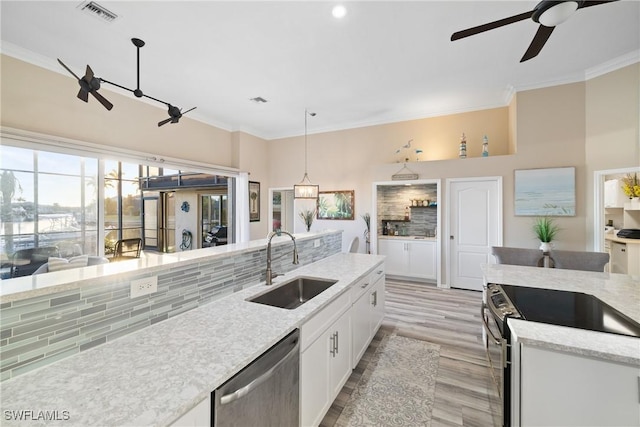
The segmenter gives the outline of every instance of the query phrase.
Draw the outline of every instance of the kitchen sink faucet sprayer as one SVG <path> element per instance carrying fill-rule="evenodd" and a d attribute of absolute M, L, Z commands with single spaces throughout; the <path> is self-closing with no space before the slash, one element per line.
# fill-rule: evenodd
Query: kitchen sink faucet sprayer
<path fill-rule="evenodd" d="M 268 236 L 267 251 L 267 258 L 266 281 L 266 285 L 269 286 L 272 284 L 272 279 L 280 275 L 280 274 L 272 272 L 271 265 L 271 241 L 274 236 L 279 236 L 285 234 L 289 236 L 293 242 L 294 246 L 293 255 L 293 264 L 295 265 L 299 264 L 298 257 L 297 247 L 295 239 L 293 235 L 286 231 L 279 230 L 270 232 Z"/>

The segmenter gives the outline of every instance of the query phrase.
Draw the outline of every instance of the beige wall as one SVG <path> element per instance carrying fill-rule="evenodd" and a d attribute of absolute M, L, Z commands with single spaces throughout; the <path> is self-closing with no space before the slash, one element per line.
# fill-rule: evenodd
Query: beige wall
<path fill-rule="evenodd" d="M 75 97 L 80 87 L 72 76 L 67 76 L 34 66 L 2 54 L 0 65 L 1 77 L 1 125 L 36 132 L 114 147 L 124 148 L 153 154 L 159 157 L 165 156 L 230 167 L 236 167 L 232 160 L 231 134 L 227 131 L 190 119 L 186 114 L 178 124 L 168 124 L 158 128 L 157 123 L 168 117 L 167 111 L 161 104 L 153 105 L 141 102 L 132 95 L 126 96 L 110 91 L 106 83 L 99 92 L 115 106 L 109 112 L 91 96 L 87 105 Z M 79 69 L 77 75 L 85 75 Z M 192 106 L 180 106 L 188 109 Z"/>
<path fill-rule="evenodd" d="M 507 107 L 319 134 L 313 134 L 313 119 L 309 120 L 308 153 L 310 179 L 324 190 L 355 190 L 356 216 L 355 221 L 315 221 L 314 229 L 343 228 L 345 245 L 353 236 L 361 236 L 365 226 L 360 215 L 371 210 L 372 182 L 389 180 L 392 174 L 401 169 L 404 156 L 411 158 L 408 167 L 419 173 L 421 178 L 443 179 L 449 177 L 503 176 L 504 182 L 504 244 L 513 246 L 536 247 L 536 241 L 529 233 L 530 218 L 513 216 L 513 170 L 518 169 L 569 166 L 576 166 L 577 188 L 577 216 L 559 219 L 562 230 L 556 247 L 563 249 L 587 249 L 592 240 L 589 234 L 593 208 L 593 171 L 640 165 L 639 120 L 640 65 L 636 64 L 585 82 L 520 92 Z M 92 98 L 88 105 L 76 99 L 78 85 L 72 78 L 40 68 L 2 55 L 1 70 L 1 125 L 111 146 L 218 165 L 235 167 L 250 172 L 250 179 L 261 183 L 261 222 L 251 224 L 251 238 L 263 237 L 268 231 L 268 187 L 289 187 L 300 181 L 304 173 L 304 141 L 302 136 L 268 141 L 240 132 L 230 132 L 184 117 L 178 125 L 168 125 L 158 128 L 156 123 L 165 117 L 165 110 L 139 101 L 133 97 L 110 92 L 106 86 L 100 91 L 116 105 L 112 111 L 107 111 Z M 462 132 L 467 134 L 469 159 L 457 159 L 459 139 Z M 489 137 L 490 158 L 479 158 L 483 134 Z M 412 139 L 412 150 L 395 151 Z M 416 162 L 415 148 L 423 149 L 420 160 Z"/>
<path fill-rule="evenodd" d="M 588 81 L 586 85 L 586 138 L 585 144 L 586 156 L 586 189 L 585 197 L 588 207 L 594 207 L 594 171 L 640 167 L 640 62 L 610 73 L 594 78 Z M 594 208 L 589 208 L 586 213 L 586 228 L 585 232 L 590 243 L 594 241 Z"/>
<path fill-rule="evenodd" d="M 234 151 L 237 152 L 237 167 L 242 170 L 249 172 L 249 181 L 256 181 L 260 183 L 260 221 L 254 222 L 250 222 L 250 238 L 253 240 L 266 237 L 269 230 L 268 225 L 268 202 L 270 182 L 269 181 L 269 175 L 268 142 L 262 139 L 243 132 L 234 132 L 231 137 L 234 142 Z"/>
<path fill-rule="evenodd" d="M 345 230 L 343 237 L 344 247 L 355 236 L 361 237 L 366 227 L 360 215 L 371 212 L 372 201 L 371 197 L 373 181 L 377 180 L 375 172 L 377 168 L 387 166 L 394 171 L 383 179 L 390 179 L 390 175 L 401 169 L 403 159 L 409 156 L 411 163 L 416 161 L 415 149 L 423 149 L 419 164 L 437 164 L 440 159 L 457 158 L 460 138 L 463 131 L 466 135 L 468 156 L 481 156 L 482 138 L 485 133 L 489 139 L 489 150 L 491 154 L 506 154 L 508 150 L 508 109 L 505 107 L 474 112 L 352 129 L 342 131 L 313 134 L 313 118 L 308 121 L 308 172 L 312 183 L 320 185 L 320 191 L 355 190 L 355 221 L 336 221 L 326 220 L 314 222 L 312 229 L 340 228 Z M 304 175 L 304 136 L 269 141 L 270 179 L 272 187 L 286 187 L 298 183 Z M 395 151 L 412 139 L 411 150 Z M 293 215 L 297 225 L 301 224 L 298 214 L 299 208 L 297 204 Z M 362 243 L 360 251 L 365 251 Z"/>

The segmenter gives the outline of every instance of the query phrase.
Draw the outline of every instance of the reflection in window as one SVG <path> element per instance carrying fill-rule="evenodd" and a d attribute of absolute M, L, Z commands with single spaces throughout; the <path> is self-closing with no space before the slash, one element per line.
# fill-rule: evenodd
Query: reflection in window
<path fill-rule="evenodd" d="M 105 255 L 113 254 L 116 242 L 121 239 L 136 238 L 142 238 L 142 200 L 139 185 L 139 175 L 142 168 L 138 165 L 129 163 L 107 160 L 105 162 L 104 199 Z"/>
<path fill-rule="evenodd" d="M 197 236 L 201 230 L 206 233 L 214 228 L 224 227 L 217 239 L 218 245 L 226 242 L 226 226 L 233 230 L 232 207 L 227 205 L 234 178 L 131 163 L 44 151 L 0 144 L 0 258 L 2 279 L 6 278 L 16 252 L 26 248 L 55 247 L 64 258 L 80 254 L 99 255 L 111 253 L 118 239 L 143 238 L 144 247 L 161 252 L 177 250 L 175 243 L 185 229 Z M 182 210 L 185 201 L 191 206 L 191 211 Z M 181 203 L 175 204 L 175 193 L 180 195 Z M 203 247 L 197 241 L 192 248 Z M 101 173 L 105 178 L 101 181 L 97 180 Z M 231 232 L 228 242 L 234 242 Z M 200 211 L 204 215 L 198 220 Z M 145 210 L 142 204 L 144 194 Z M 98 222 L 104 216 L 104 223 Z"/>
<path fill-rule="evenodd" d="M 96 189 L 98 160 L 79 156 L 47 152 L 3 145 L 0 148 L 0 157 L 2 161 L 0 169 L 1 190 L 0 245 L 0 259 L 2 263 L 2 277 L 6 278 L 7 265 L 21 250 L 37 247 L 54 247 L 58 249 L 61 256 L 72 256 L 78 254 L 87 254 L 94 255 L 98 253 L 97 218 L 97 193 Z"/>

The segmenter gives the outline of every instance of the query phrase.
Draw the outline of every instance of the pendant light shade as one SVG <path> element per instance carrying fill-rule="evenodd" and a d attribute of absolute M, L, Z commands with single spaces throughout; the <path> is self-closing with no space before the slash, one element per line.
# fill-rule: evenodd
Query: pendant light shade
<path fill-rule="evenodd" d="M 304 137 L 305 145 L 305 172 L 302 181 L 294 186 L 294 198 L 299 199 L 318 199 L 319 193 L 319 186 L 312 184 L 308 176 L 307 169 L 307 116 L 315 116 L 315 113 L 310 113 L 305 108 L 305 133 Z"/>

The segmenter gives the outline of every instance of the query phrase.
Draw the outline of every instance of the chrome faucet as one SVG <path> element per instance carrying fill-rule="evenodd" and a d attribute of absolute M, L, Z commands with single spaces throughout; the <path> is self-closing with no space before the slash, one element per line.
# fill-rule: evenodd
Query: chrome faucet
<path fill-rule="evenodd" d="M 272 284 L 272 279 L 280 275 L 280 274 L 272 272 L 271 265 L 271 241 L 274 236 L 280 236 L 281 234 L 285 234 L 289 236 L 293 242 L 294 246 L 293 255 L 293 264 L 299 264 L 298 257 L 297 247 L 295 239 L 293 235 L 286 231 L 279 230 L 277 231 L 273 231 L 268 234 L 267 253 L 266 285 L 268 286 Z"/>

